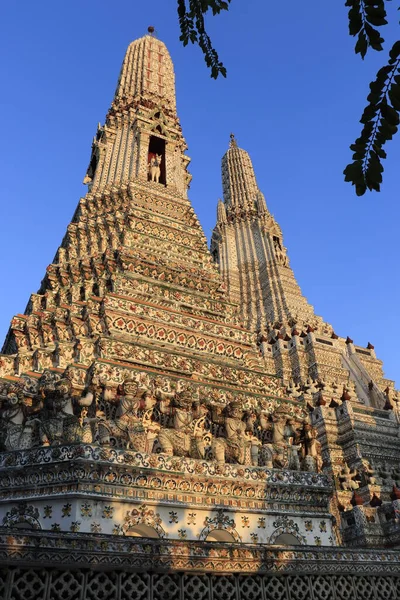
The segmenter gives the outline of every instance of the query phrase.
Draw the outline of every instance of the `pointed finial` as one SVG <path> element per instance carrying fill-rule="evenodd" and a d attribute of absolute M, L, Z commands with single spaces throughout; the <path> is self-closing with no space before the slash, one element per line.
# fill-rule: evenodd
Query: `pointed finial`
<path fill-rule="evenodd" d="M 237 143 L 235 137 L 233 133 L 231 133 L 230 136 L 230 148 L 235 148 L 237 147 Z"/>

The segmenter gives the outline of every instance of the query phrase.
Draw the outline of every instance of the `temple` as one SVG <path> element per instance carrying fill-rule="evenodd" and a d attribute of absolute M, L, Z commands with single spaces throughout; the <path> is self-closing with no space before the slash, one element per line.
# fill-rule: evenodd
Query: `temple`
<path fill-rule="evenodd" d="M 374 348 L 369 342 L 366 348 L 355 345 L 351 337 L 341 338 L 334 332 L 333 327 L 315 314 L 313 308 L 302 294 L 294 276 L 283 240 L 281 229 L 267 207 L 264 195 L 258 188 L 251 160 L 247 152 L 238 146 L 232 133 L 229 148 L 222 160 L 223 201 L 218 201 L 217 214 L 217 223 L 212 236 L 211 252 L 219 267 L 231 301 L 239 304 L 241 319 L 249 329 L 257 333 L 258 341 L 265 363 L 267 372 L 277 374 L 293 391 L 313 387 L 312 382 L 318 382 L 318 386 L 330 398 L 346 389 L 364 405 L 381 409 L 399 399 L 394 387 L 394 382 L 384 378 L 381 361 L 376 358 Z"/>
<path fill-rule="evenodd" d="M 148 34 L 130 44 L 123 62 L 116 91 L 104 123 L 97 128 L 84 181 L 88 188 L 36 293 L 31 295 L 25 313 L 14 316 L 0 356 L 0 591 L 5 600 L 152 599 L 301 600 L 394 599 L 400 596 L 400 395 L 384 375 L 371 343 L 365 349 L 340 336 L 313 309 L 302 294 L 291 269 L 282 234 L 259 189 L 249 154 L 239 147 L 233 135 L 222 161 L 223 201 L 219 201 L 210 252 L 206 238 L 188 198 L 189 159 L 176 108 L 174 70 L 169 52 L 150 27 Z"/>

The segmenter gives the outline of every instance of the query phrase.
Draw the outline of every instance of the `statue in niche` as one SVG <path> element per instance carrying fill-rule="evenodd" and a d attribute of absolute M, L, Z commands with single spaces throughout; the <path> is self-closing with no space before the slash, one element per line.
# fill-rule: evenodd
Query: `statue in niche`
<path fill-rule="evenodd" d="M 153 416 L 153 412 L 155 407 L 157 403 L 155 396 L 152 391 L 146 390 L 143 395 L 142 404 L 142 423 L 146 433 L 145 452 L 150 453 L 152 452 L 154 444 L 160 430 L 160 424 L 155 421 Z"/>
<path fill-rule="evenodd" d="M 117 393 L 116 387 L 112 385 L 108 385 L 107 382 L 99 381 L 103 391 L 99 394 L 93 394 L 92 402 L 89 402 L 89 397 L 87 396 L 79 402 L 82 408 L 81 410 L 80 421 L 85 437 L 85 442 L 90 443 L 98 443 L 102 445 L 116 444 L 116 438 L 120 432 L 112 419 L 107 418 L 106 411 L 101 409 L 108 407 L 107 413 L 115 413 L 115 400 Z M 117 433 L 115 438 L 112 433 Z M 93 380 L 93 388 L 96 387 Z"/>
<path fill-rule="evenodd" d="M 297 439 L 301 446 L 302 469 L 306 471 L 314 471 L 321 472 L 323 462 L 321 454 L 321 445 L 317 438 L 317 431 L 308 423 L 304 423 L 302 429 L 297 432 Z"/>
<path fill-rule="evenodd" d="M 379 467 L 379 476 L 383 479 L 383 483 L 386 484 L 391 483 L 392 479 L 392 472 L 389 464 L 382 463 Z"/>
<path fill-rule="evenodd" d="M 65 376 L 53 383 L 49 378 L 45 379 L 40 389 L 42 398 L 42 407 L 38 414 L 39 430 L 39 434 L 42 445 L 46 446 L 64 443 L 80 441 L 81 431 L 79 417 L 74 414 L 72 399 L 72 386 L 69 378 Z"/>
<path fill-rule="evenodd" d="M 121 388 L 114 419 L 107 419 L 104 411 L 96 411 L 99 441 L 103 445 L 121 445 L 129 449 L 151 453 L 159 425 L 153 421 L 153 409 L 157 402 L 154 396 L 147 390 L 143 392 L 139 390 L 139 385 L 134 379 L 124 381 Z M 103 393 L 105 401 L 114 400 L 115 391 L 106 387 Z"/>
<path fill-rule="evenodd" d="M 359 483 L 355 479 L 358 475 L 357 471 L 351 471 L 346 462 L 345 465 L 338 477 L 342 489 L 346 491 L 351 491 L 355 490 L 359 488 Z"/>
<path fill-rule="evenodd" d="M 121 429 L 125 431 L 129 430 L 129 428 L 140 422 L 138 412 L 140 408 L 139 385 L 135 380 L 127 380 L 123 383 L 122 392 L 116 414 L 116 422 Z"/>
<path fill-rule="evenodd" d="M 223 425 L 224 429 L 224 437 L 217 437 L 212 440 L 212 448 L 214 456 L 218 463 L 233 462 L 233 463 L 258 465 L 258 456 L 260 441 L 252 434 L 253 424 L 253 419 L 243 420 L 245 413 L 241 403 L 232 401 L 223 410 L 219 407 L 212 407 L 212 421 Z"/>
<path fill-rule="evenodd" d="M 96 393 L 96 387 L 93 380 L 91 386 L 87 389 L 85 394 L 78 400 L 78 404 L 81 408 L 79 419 L 80 429 L 81 427 L 80 440 L 84 443 L 95 443 L 99 440 L 98 423 L 105 414 L 100 411 L 98 411 Z"/>
<path fill-rule="evenodd" d="M 169 417 L 167 426 L 162 426 L 158 435 L 158 440 L 163 452 L 170 456 L 189 456 L 193 458 L 204 458 L 206 446 L 205 438 L 207 434 L 205 426 L 205 419 L 208 411 L 207 407 L 194 397 L 194 391 L 190 385 L 185 385 L 174 393 L 162 391 L 160 388 L 156 390 L 156 397 L 159 401 L 158 409 L 161 415 L 165 415 Z"/>
<path fill-rule="evenodd" d="M 148 164 L 148 172 L 149 170 L 150 181 L 154 182 L 159 183 L 159 179 L 161 174 L 161 167 L 162 155 L 155 154 L 157 155 L 153 156 L 152 156 Z"/>
<path fill-rule="evenodd" d="M 365 459 L 362 459 L 362 467 L 361 471 L 362 475 L 362 481 L 363 485 L 377 485 L 381 486 L 384 483 L 382 478 L 378 474 L 369 461 Z"/>
<path fill-rule="evenodd" d="M 278 236 L 273 236 L 274 252 L 277 263 L 283 266 L 287 267 L 289 266 L 289 262 L 288 258 L 286 254 L 286 250 L 283 248 L 280 240 Z"/>
<path fill-rule="evenodd" d="M 30 420 L 23 392 L 22 387 L 17 385 L 12 384 L 4 386 L 0 393 L 0 449 L 8 451 L 10 450 L 25 449 L 32 447 L 35 440 L 36 420 Z"/>
<path fill-rule="evenodd" d="M 250 410 L 243 408 L 244 397 L 240 402 L 231 394 L 223 396 L 224 404 L 217 405 L 218 393 L 205 402 L 199 399 L 194 385 L 180 381 L 175 389 L 170 389 L 168 380 L 141 375 L 136 380 L 129 379 L 119 386 L 112 382 L 104 383 L 94 378 L 81 397 L 72 397 L 72 384 L 67 374 L 62 375 L 46 370 L 33 389 L 9 383 L 0 386 L 0 445 L 6 451 L 41 445 L 47 446 L 68 443 L 97 443 L 130 449 L 140 452 L 152 453 L 157 439 L 160 450 L 170 456 L 186 456 L 197 459 L 213 457 L 217 462 L 294 469 L 302 468 L 306 470 L 321 469 L 320 446 L 316 439 L 316 434 L 311 425 L 303 424 L 301 431 L 282 406 L 270 417 L 270 401 L 261 401 L 258 407 Z"/>
<path fill-rule="evenodd" d="M 264 466 L 278 468 L 287 468 L 295 470 L 300 470 L 299 450 L 301 450 L 301 446 L 296 438 L 296 431 L 293 426 L 293 420 L 289 418 L 284 412 L 278 409 L 275 414 L 271 416 L 269 422 L 264 417 L 260 422 L 261 428 L 270 430 L 272 434 L 272 438 L 271 443 L 263 444 L 260 453 L 260 461 Z"/>
<path fill-rule="evenodd" d="M 32 401 L 24 395 L 23 386 L 13 385 L 6 390 L 0 391 L 0 444 L 6 450 L 25 449 L 40 445 L 46 446 L 64 443 L 81 441 L 84 431 L 79 416 L 75 415 L 72 396 L 72 388 L 71 383 L 67 376 L 60 377 L 50 372 L 45 372 L 39 383 L 39 392 Z M 93 396 L 92 394 L 89 401 L 92 402 Z"/>

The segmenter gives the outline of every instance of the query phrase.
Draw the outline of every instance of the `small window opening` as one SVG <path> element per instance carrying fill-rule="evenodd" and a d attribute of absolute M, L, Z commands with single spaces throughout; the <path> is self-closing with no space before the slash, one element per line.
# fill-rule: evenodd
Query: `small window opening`
<path fill-rule="evenodd" d="M 165 154 L 165 140 L 155 136 L 151 136 L 150 138 L 148 156 L 148 181 L 154 181 L 166 185 L 166 177 Z"/>
<path fill-rule="evenodd" d="M 99 285 L 96 283 L 94 283 L 92 289 L 92 291 L 93 295 L 97 296 L 101 296 L 100 295 Z"/>
<path fill-rule="evenodd" d="M 95 174 L 97 168 L 98 162 L 97 152 L 93 152 L 88 169 L 86 175 L 84 179 L 84 183 L 90 183 L 93 181 Z"/>
<path fill-rule="evenodd" d="M 273 241 L 275 248 L 279 248 L 277 249 L 282 250 L 281 244 L 280 240 L 278 236 L 273 236 Z"/>
<path fill-rule="evenodd" d="M 86 299 L 85 289 L 83 285 L 80 289 L 80 301 L 85 301 Z"/>

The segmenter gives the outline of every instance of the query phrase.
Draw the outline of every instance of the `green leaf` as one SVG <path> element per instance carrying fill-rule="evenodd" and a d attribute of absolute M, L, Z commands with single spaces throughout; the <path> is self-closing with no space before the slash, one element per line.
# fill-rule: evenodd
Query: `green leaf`
<path fill-rule="evenodd" d="M 399 115 L 397 111 L 392 107 L 386 103 L 382 103 L 381 106 L 381 112 L 384 118 L 389 124 L 389 125 L 396 126 L 399 124 Z"/>
<path fill-rule="evenodd" d="M 394 82 L 388 92 L 388 95 L 391 103 L 393 107 L 396 111 L 400 111 L 400 85 L 395 83 Z"/>
<path fill-rule="evenodd" d="M 231 0 L 178 0 L 177 6 L 180 29 L 180 39 L 185 47 L 189 42 L 198 44 L 203 53 L 205 61 L 211 72 L 211 77 L 216 78 L 220 75 L 226 77 L 226 69 L 221 61 L 220 62 L 217 54 L 205 29 L 204 14 L 211 10 L 214 15 L 224 10 L 228 10 Z"/>
<path fill-rule="evenodd" d="M 361 15 L 359 11 L 354 8 L 353 8 L 349 11 L 348 15 L 349 21 L 349 34 L 353 36 L 357 35 L 358 32 L 362 29 L 363 25 L 363 23 Z"/>
<path fill-rule="evenodd" d="M 349 164 L 344 170 L 345 177 L 345 181 L 354 183 L 363 181 L 362 161 L 355 161 Z"/>
<path fill-rule="evenodd" d="M 368 46 L 368 42 L 366 37 L 363 31 L 361 31 L 355 46 L 355 53 L 357 54 L 361 54 L 361 58 L 362 56 L 363 60 L 367 52 Z"/>
<path fill-rule="evenodd" d="M 382 26 L 387 24 L 389 22 L 384 18 L 379 16 L 369 15 L 368 16 L 368 22 L 373 25 L 376 26 Z"/>
<path fill-rule="evenodd" d="M 374 145 L 374 147 L 378 156 L 383 159 L 386 159 L 387 155 L 385 151 L 383 149 L 379 147 Z"/>
<path fill-rule="evenodd" d="M 384 5 L 384 0 L 364 0 L 364 5 L 369 6 L 373 6 L 382 10 L 386 13 Z M 389 1 L 391 0 L 387 0 Z"/>
<path fill-rule="evenodd" d="M 364 195 L 367 189 L 366 184 L 364 183 L 358 183 L 360 184 L 356 184 L 355 189 L 356 187 L 356 194 L 357 196 L 361 196 Z"/>
<path fill-rule="evenodd" d="M 394 43 L 390 51 L 389 50 L 389 55 L 392 60 L 397 60 L 400 54 L 400 40 Z"/>
<path fill-rule="evenodd" d="M 373 180 L 372 180 L 366 176 L 367 186 L 370 191 L 374 190 L 378 192 L 380 191 L 380 183 L 382 182 L 377 182 Z"/>
<path fill-rule="evenodd" d="M 378 107 L 379 106 L 370 104 L 365 107 L 365 108 L 362 116 L 360 120 L 361 123 L 366 124 L 370 121 L 375 118 L 378 111 Z"/>
<path fill-rule="evenodd" d="M 366 3 L 365 1 L 365 13 L 369 20 L 369 17 L 379 17 L 384 19 L 386 16 L 386 11 L 382 5 L 376 6 L 372 5 L 368 5 L 367 1 Z"/>
<path fill-rule="evenodd" d="M 368 39 L 369 45 L 374 49 L 378 51 L 382 51 L 383 49 L 382 42 L 383 44 L 384 40 L 381 36 L 378 30 L 374 29 L 372 26 L 367 23 L 364 23 L 364 25 L 365 33 Z"/>
<path fill-rule="evenodd" d="M 387 119 L 382 118 L 380 122 L 379 131 L 383 137 L 384 138 L 384 142 L 382 144 L 392 139 L 394 134 L 397 133 L 397 127 L 393 125 L 392 125 L 385 120 Z"/>
<path fill-rule="evenodd" d="M 388 76 L 393 70 L 392 66 L 386 65 L 384 67 L 380 68 L 378 72 L 376 77 L 376 81 L 379 83 L 384 83 L 386 80 Z"/>

